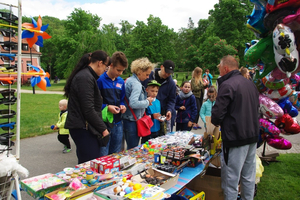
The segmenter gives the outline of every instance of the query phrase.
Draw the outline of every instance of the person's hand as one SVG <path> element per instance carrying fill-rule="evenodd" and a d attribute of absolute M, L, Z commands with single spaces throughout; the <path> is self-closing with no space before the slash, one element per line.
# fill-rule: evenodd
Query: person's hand
<path fill-rule="evenodd" d="M 105 132 L 104 130 L 102 134 L 104 138 L 106 136 L 109 135 L 109 132 L 106 128 Z"/>
<path fill-rule="evenodd" d="M 159 117 L 162 115 L 159 113 L 156 113 L 152 114 L 154 119 L 160 120 L 159 119 Z"/>
<path fill-rule="evenodd" d="M 108 107 L 108 111 L 112 113 L 113 114 L 118 114 L 120 112 L 120 108 L 118 106 L 110 105 Z"/>
<path fill-rule="evenodd" d="M 149 105 L 152 105 L 153 99 L 152 97 L 148 97 L 147 100 L 149 101 Z"/>
<path fill-rule="evenodd" d="M 122 114 L 126 112 L 126 106 L 122 105 L 120 105 L 120 107 L 121 111 L 120 111 Z"/>
<path fill-rule="evenodd" d="M 58 127 L 55 125 L 52 130 L 56 130 Z"/>
<path fill-rule="evenodd" d="M 194 123 L 190 121 L 188 123 L 188 127 L 192 127 Z"/>
<path fill-rule="evenodd" d="M 185 106 L 182 106 L 178 109 L 185 110 L 186 110 Z"/>
<path fill-rule="evenodd" d="M 171 119 L 172 116 L 171 111 L 168 111 L 166 114 L 166 119 L 167 121 Z"/>

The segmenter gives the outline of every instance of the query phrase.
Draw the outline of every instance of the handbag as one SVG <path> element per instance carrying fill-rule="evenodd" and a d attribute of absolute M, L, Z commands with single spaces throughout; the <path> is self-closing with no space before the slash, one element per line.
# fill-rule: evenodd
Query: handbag
<path fill-rule="evenodd" d="M 151 134 L 151 130 L 150 130 L 153 125 L 153 122 L 151 118 L 152 117 L 147 116 L 145 111 L 143 117 L 137 120 L 137 118 L 133 110 L 129 105 L 129 103 L 126 97 L 125 98 L 125 99 L 132 114 L 135 120 L 137 125 L 137 129 L 138 137 L 145 137 L 150 135 Z"/>
<path fill-rule="evenodd" d="M 86 130 L 90 131 L 89 132 L 97 137 L 97 141 L 98 141 L 100 147 L 106 147 L 108 143 L 110 138 L 110 134 L 109 134 L 106 136 L 104 136 L 92 126 L 87 122 L 86 123 Z"/>

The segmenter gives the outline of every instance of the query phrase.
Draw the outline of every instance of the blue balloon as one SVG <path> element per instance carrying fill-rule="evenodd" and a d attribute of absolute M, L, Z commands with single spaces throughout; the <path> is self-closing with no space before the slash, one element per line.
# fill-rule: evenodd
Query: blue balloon
<path fill-rule="evenodd" d="M 285 114 L 286 113 L 288 114 L 292 117 L 296 117 L 298 115 L 298 111 L 292 104 L 289 100 L 289 97 L 285 97 L 285 98 L 279 100 L 277 103 L 283 110 Z"/>

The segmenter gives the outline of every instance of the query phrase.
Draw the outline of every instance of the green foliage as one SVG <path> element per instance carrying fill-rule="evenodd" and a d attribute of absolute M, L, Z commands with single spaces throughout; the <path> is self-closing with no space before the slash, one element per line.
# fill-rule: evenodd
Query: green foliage
<path fill-rule="evenodd" d="M 259 183 L 258 184 L 258 188 L 257 195 L 254 200 L 268 200 L 273 199 L 271 200 L 294 199 L 300 199 L 300 189 L 299 178 L 300 174 L 299 170 L 300 160 L 300 154 L 296 154 L 290 153 L 292 154 L 282 154 L 276 159 L 281 162 L 273 162 L 268 165 L 264 165 L 264 171 Z"/>
<path fill-rule="evenodd" d="M 143 57 L 148 57 L 150 61 L 155 63 L 158 62 L 162 62 L 167 59 L 171 60 L 176 58 L 176 54 L 174 50 L 174 41 L 176 34 L 173 30 L 162 24 L 160 18 L 151 15 L 147 20 L 147 24 L 141 21 L 137 21 L 135 27 L 132 32 L 132 37 L 130 42 L 130 46 L 125 52 L 130 62 L 138 58 Z"/>

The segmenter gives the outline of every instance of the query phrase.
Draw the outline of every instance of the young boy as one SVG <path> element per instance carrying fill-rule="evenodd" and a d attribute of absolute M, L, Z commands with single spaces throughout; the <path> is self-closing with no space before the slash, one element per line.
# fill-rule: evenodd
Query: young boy
<path fill-rule="evenodd" d="M 108 69 L 108 71 L 101 75 L 97 81 L 98 86 L 103 98 L 102 114 L 104 112 L 108 113 L 102 115 L 107 116 L 113 115 L 113 121 L 110 121 L 109 117 L 107 119 L 104 119 L 110 132 L 110 140 L 106 147 L 102 147 L 100 151 L 100 155 L 103 156 L 114 153 L 120 152 L 122 147 L 123 135 L 123 126 L 121 118 L 121 114 L 125 112 L 126 108 L 124 104 L 125 92 L 125 87 L 124 80 L 120 76 L 128 66 L 128 62 L 126 57 L 123 52 L 115 52 L 111 58 L 111 63 Z"/>
<path fill-rule="evenodd" d="M 159 88 L 161 85 L 156 80 L 152 80 L 148 82 L 146 90 L 147 92 L 148 97 L 152 97 L 154 99 L 151 105 L 147 107 L 146 112 L 147 115 L 151 115 L 152 121 L 153 121 L 153 125 L 151 128 L 151 135 L 144 137 L 142 137 L 141 142 L 142 144 L 148 141 L 149 139 L 154 138 L 159 136 L 160 126 L 160 122 L 162 122 L 165 120 L 161 119 L 161 109 L 160 102 L 156 97 L 158 93 Z"/>
<path fill-rule="evenodd" d="M 67 153 L 71 151 L 71 147 L 69 139 L 69 129 L 66 129 L 64 128 L 67 116 L 67 107 L 68 101 L 65 99 L 63 99 L 59 101 L 59 108 L 61 112 L 59 113 L 58 117 L 59 119 L 56 125 L 52 125 L 51 128 L 54 130 L 58 129 L 58 139 L 64 146 L 63 153 Z"/>

